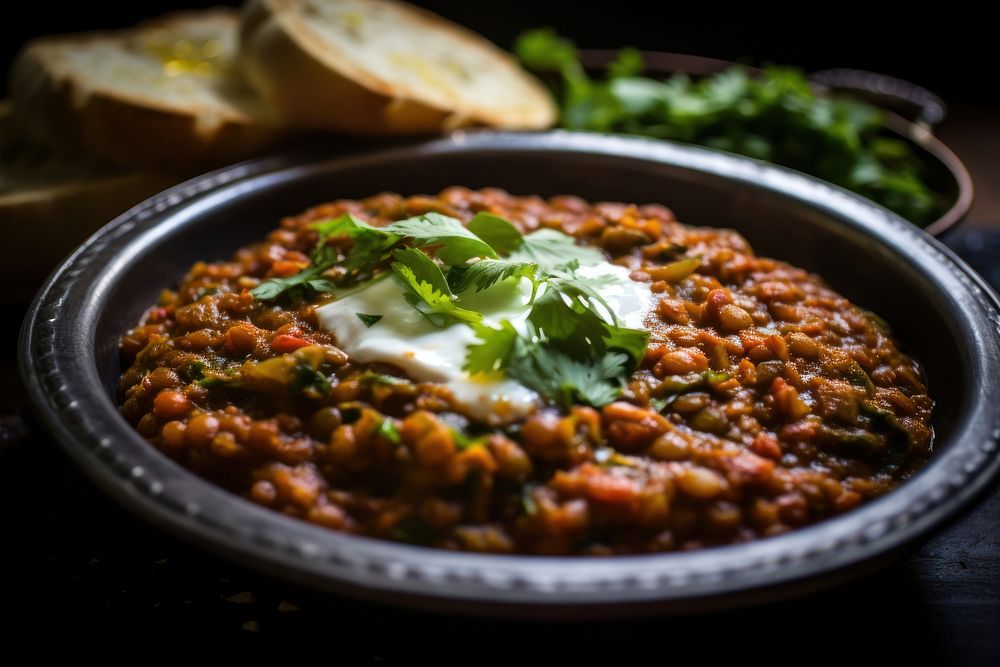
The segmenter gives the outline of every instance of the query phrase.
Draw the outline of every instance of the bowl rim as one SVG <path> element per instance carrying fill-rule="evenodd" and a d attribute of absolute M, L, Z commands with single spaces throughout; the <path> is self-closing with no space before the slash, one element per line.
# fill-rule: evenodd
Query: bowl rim
<path fill-rule="evenodd" d="M 1000 301 L 988 285 L 940 242 L 894 214 L 858 196 L 799 173 L 746 158 L 659 140 L 573 132 L 519 133 L 481 131 L 348 157 L 309 157 L 298 152 L 245 162 L 199 176 L 144 201 L 96 232 L 53 272 L 34 300 L 22 325 L 18 365 L 38 420 L 95 483 L 124 506 L 172 534 L 273 575 L 318 588 L 399 604 L 482 613 L 564 615 L 606 607 L 677 611 L 724 606 L 806 590 L 801 584 L 827 574 L 824 585 L 831 585 L 849 569 L 886 557 L 955 515 L 990 484 L 1000 469 L 1000 383 L 988 379 L 1000 377 Z M 260 507 L 195 476 L 153 448 L 124 420 L 102 386 L 95 361 L 96 323 L 128 258 L 150 246 L 204 205 L 322 167 L 332 171 L 445 153 L 471 155 L 481 152 L 574 153 L 674 166 L 737 182 L 818 209 L 864 231 L 890 251 L 907 258 L 958 308 L 969 348 L 971 386 L 976 386 L 948 441 L 923 470 L 894 491 L 851 512 L 773 538 L 697 551 L 595 558 L 481 555 L 425 548 L 338 533 Z"/>

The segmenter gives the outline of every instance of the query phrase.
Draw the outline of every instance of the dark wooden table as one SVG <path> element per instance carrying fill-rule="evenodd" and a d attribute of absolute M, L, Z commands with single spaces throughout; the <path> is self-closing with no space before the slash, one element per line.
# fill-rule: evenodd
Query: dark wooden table
<path fill-rule="evenodd" d="M 100 494 L 38 429 L 24 411 L 23 394 L 13 361 L 14 335 L 7 333 L 3 340 L 7 352 L 0 363 L 0 508 L 3 530 L 0 542 L 0 634 L 5 647 L 38 633 L 51 642 L 33 645 L 41 650 L 58 648 L 58 638 L 84 632 L 95 646 L 124 637 L 143 637 L 178 648 L 206 638 L 235 650 L 320 647 L 329 660 L 408 661 L 425 654 L 456 662 L 549 656 L 566 660 L 601 657 L 619 659 L 644 654 L 668 664 L 682 654 L 716 662 L 730 656 L 753 661 L 813 663 L 830 661 L 915 660 L 915 664 L 1000 665 L 1000 488 L 988 493 L 967 514 L 891 566 L 854 583 L 786 602 L 724 613 L 678 618 L 610 619 L 575 623 L 520 622 L 461 618 L 396 610 L 309 592 L 204 554 L 150 528 Z M 981 200 L 969 224 L 948 242 L 1000 287 L 1000 202 L 987 187 L 999 168 L 1000 127 L 989 113 L 953 118 L 943 133 L 962 155 L 966 146 Z M 8 332 L 23 315 L 23 306 L 0 309 Z"/>

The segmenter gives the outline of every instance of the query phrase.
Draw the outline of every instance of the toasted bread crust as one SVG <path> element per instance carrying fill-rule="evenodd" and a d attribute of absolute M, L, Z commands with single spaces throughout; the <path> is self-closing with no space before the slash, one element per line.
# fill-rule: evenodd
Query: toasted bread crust
<path fill-rule="evenodd" d="M 11 72 L 11 90 L 17 112 L 38 139 L 57 146 L 76 146 L 94 155 L 120 164 L 140 167 L 187 166 L 205 167 L 243 159 L 275 145 L 285 133 L 276 120 L 258 117 L 229 108 L 203 108 L 195 104 L 173 103 L 143 95 L 142 91 L 91 81 L 61 64 L 68 51 L 97 43 L 123 43 L 127 36 L 141 31 L 168 28 L 183 30 L 184 24 L 207 19 L 224 22 L 236 30 L 236 14 L 227 10 L 212 10 L 208 12 L 177 14 L 142 24 L 131 31 L 41 38 L 28 44 L 17 57 Z"/>
<path fill-rule="evenodd" d="M 555 121 L 555 107 L 542 85 L 518 67 L 513 59 L 480 36 L 424 10 L 388 0 L 369 0 L 372 6 L 389 6 L 402 15 L 400 30 L 426 31 L 429 39 L 444 33 L 515 80 L 517 89 L 510 92 L 519 102 L 493 108 L 457 90 L 442 92 L 418 80 L 386 76 L 374 66 L 323 39 L 309 24 L 309 18 L 302 16 L 300 0 L 251 0 L 245 8 L 240 33 L 240 59 L 246 76 L 262 96 L 281 111 L 289 123 L 301 126 L 367 134 L 389 134 L 438 132 L 471 125 L 485 125 L 515 129 L 538 129 L 550 126 Z"/>

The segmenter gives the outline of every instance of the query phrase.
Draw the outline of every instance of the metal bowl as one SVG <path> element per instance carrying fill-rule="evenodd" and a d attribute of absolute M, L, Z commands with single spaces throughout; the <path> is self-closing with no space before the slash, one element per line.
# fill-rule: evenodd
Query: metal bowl
<path fill-rule="evenodd" d="M 174 535 L 269 573 L 317 588 L 399 604 L 496 614 L 575 615 L 654 611 L 680 612 L 749 603 L 826 587 L 879 566 L 959 512 L 996 476 L 1000 463 L 1000 316 L 996 294 L 943 245 L 903 220 L 861 198 L 802 175 L 740 157 L 657 141 L 573 133 L 517 134 L 483 132 L 355 157 L 328 159 L 321 150 L 243 163 L 196 178 L 142 203 L 95 234 L 50 277 L 25 319 L 20 350 L 20 366 L 39 419 L 94 482 L 125 506 Z M 117 342 L 164 287 L 177 281 L 194 261 L 225 256 L 269 231 L 281 217 L 325 200 L 363 197 L 386 189 L 406 194 L 433 192 L 454 185 L 503 187 L 515 193 L 573 193 L 589 199 L 665 203 L 687 223 L 737 228 L 764 255 L 782 258 L 816 272 L 853 301 L 886 317 L 907 349 L 925 364 L 935 408 L 936 451 L 927 466 L 892 492 L 849 513 L 775 538 L 693 552 L 599 558 L 503 556 L 448 552 L 340 534 L 269 511 L 196 477 L 146 443 L 117 412 L 114 389 L 121 370 Z"/>

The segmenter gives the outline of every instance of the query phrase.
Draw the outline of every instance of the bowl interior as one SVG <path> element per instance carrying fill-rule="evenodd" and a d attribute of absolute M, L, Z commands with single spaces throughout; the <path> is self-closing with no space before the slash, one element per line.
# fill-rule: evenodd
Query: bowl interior
<path fill-rule="evenodd" d="M 723 177 L 621 156 L 534 150 L 480 150 L 473 152 L 411 153 L 390 161 L 365 159 L 321 162 L 254 177 L 209 194 L 156 227 L 156 234 L 134 245 L 121 279 L 116 281 L 98 320 L 96 361 L 108 395 L 113 398 L 121 368 L 116 344 L 120 337 L 157 298 L 162 287 L 172 285 L 199 259 L 225 258 L 240 246 L 263 238 L 284 216 L 295 214 L 312 205 L 341 198 L 359 198 L 389 190 L 403 194 L 435 193 L 448 186 L 499 187 L 516 194 L 574 194 L 593 201 L 606 200 L 667 205 L 687 224 L 735 228 L 747 238 L 759 254 L 785 260 L 823 276 L 829 284 L 857 304 L 886 318 L 906 349 L 923 363 L 928 376 L 931 396 L 937 401 L 934 421 L 938 442 L 944 442 L 959 418 L 969 385 L 967 347 L 963 345 L 953 305 L 937 295 L 930 277 L 914 268 L 890 246 L 876 245 L 863 230 L 829 212 L 747 183 L 736 183 Z"/>

